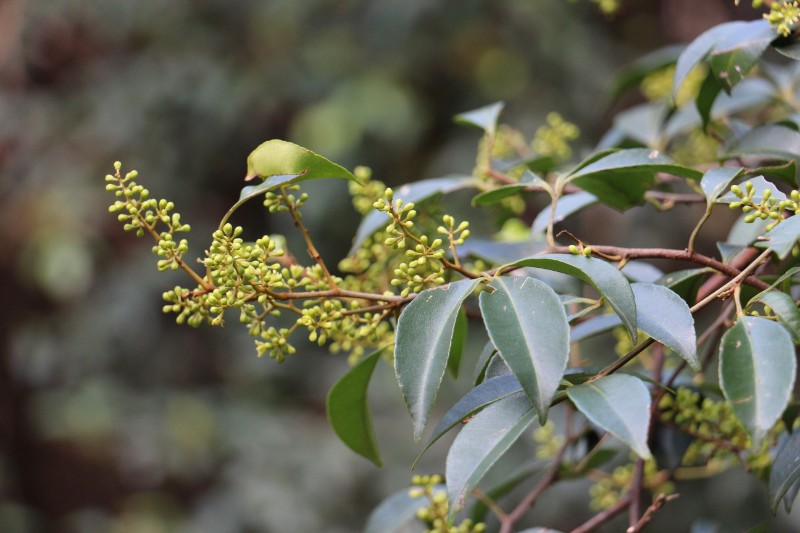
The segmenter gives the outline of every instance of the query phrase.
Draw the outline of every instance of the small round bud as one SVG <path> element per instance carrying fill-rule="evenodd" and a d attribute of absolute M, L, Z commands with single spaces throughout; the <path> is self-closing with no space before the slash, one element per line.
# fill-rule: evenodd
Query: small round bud
<path fill-rule="evenodd" d="M 122 164 L 120 161 L 115 161 L 113 165 L 116 171 L 120 171 Z"/>

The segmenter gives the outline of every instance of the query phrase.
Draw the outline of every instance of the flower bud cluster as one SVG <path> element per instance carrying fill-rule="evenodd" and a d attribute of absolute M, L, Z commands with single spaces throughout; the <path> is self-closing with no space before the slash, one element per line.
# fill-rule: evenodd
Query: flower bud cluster
<path fill-rule="evenodd" d="M 545 424 L 537 428 L 533 432 L 533 439 L 538 445 L 536 452 L 536 458 L 548 459 L 555 457 L 564 445 L 565 441 L 565 436 L 556 432 L 556 427 L 552 420 L 548 420 Z"/>
<path fill-rule="evenodd" d="M 787 37 L 790 35 L 800 19 L 800 3 L 796 0 L 785 0 L 781 1 L 772 2 L 770 6 L 770 12 L 763 16 L 775 29 L 780 36 Z"/>
<path fill-rule="evenodd" d="M 569 143 L 579 137 L 580 131 L 576 125 L 567 121 L 558 113 L 552 112 L 546 116 L 546 124 L 538 128 L 531 143 L 532 150 L 541 156 L 552 156 L 564 161 L 572 155 L 572 149 Z"/>
<path fill-rule="evenodd" d="M 569 245 L 568 249 L 571 255 L 581 255 L 586 257 L 590 257 L 592 253 L 592 248 L 589 246 L 580 245 L 580 246 L 572 244 L 574 245 Z"/>
<path fill-rule="evenodd" d="M 608 508 L 617 503 L 629 490 L 635 476 L 635 459 L 631 462 L 614 468 L 611 472 L 604 475 L 590 487 L 589 492 L 591 498 L 590 507 L 596 511 Z M 660 471 L 654 459 L 645 460 L 642 481 L 642 487 L 650 492 L 654 497 L 660 494 L 669 494 L 675 491 L 675 487 L 669 480 L 669 474 L 664 469 Z"/>
<path fill-rule="evenodd" d="M 303 193 L 296 197 L 287 191 L 300 191 L 300 185 L 289 185 L 280 188 L 277 193 L 273 191 L 269 191 L 265 194 L 263 204 L 271 213 L 275 213 L 286 212 L 291 210 L 295 210 L 304 204 L 308 198 L 307 193 Z M 296 215 L 301 218 L 299 211 Z"/>
<path fill-rule="evenodd" d="M 420 509 L 417 513 L 416 517 L 427 525 L 426 533 L 483 533 L 487 527 L 482 523 L 473 524 L 473 520 L 467 519 L 463 520 L 459 525 L 453 525 L 448 518 L 449 504 L 447 492 L 436 488 L 444 481 L 440 475 L 414 475 L 411 483 L 416 486 L 410 490 L 409 495 L 413 498 L 426 498 L 430 501 L 428 507 Z"/>
<path fill-rule="evenodd" d="M 124 223 L 124 231 L 134 231 L 139 236 L 143 236 L 145 232 L 152 234 L 157 240 L 151 251 L 160 257 L 157 266 L 160 271 L 179 269 L 183 256 L 188 250 L 188 241 L 184 239 L 176 240 L 174 234 L 182 232 L 187 232 L 191 229 L 189 225 L 181 222 L 181 215 L 174 212 L 174 203 L 163 199 L 151 199 L 149 190 L 133 181 L 138 177 L 138 172 L 134 170 L 121 175 L 121 163 L 115 162 L 115 175 L 106 175 L 106 190 L 114 193 L 118 199 L 109 207 L 109 212 L 116 213 L 119 221 Z M 159 225 L 166 228 L 157 232 Z"/>
<path fill-rule="evenodd" d="M 800 191 L 792 191 L 790 199 L 778 200 L 773 196 L 771 188 L 764 190 L 758 202 L 754 201 L 756 193 L 754 184 L 748 180 L 744 185 L 744 190 L 738 185 L 731 186 L 731 192 L 741 200 L 730 204 L 731 209 L 739 209 L 746 214 L 743 221 L 751 223 L 758 219 L 765 220 L 769 219 L 773 220 L 766 226 L 767 232 L 785 219 L 784 210 L 797 211 L 800 198 Z"/>

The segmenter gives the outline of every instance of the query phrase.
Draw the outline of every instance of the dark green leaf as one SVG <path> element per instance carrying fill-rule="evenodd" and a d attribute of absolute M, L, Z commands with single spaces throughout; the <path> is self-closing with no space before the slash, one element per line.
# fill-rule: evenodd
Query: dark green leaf
<path fill-rule="evenodd" d="M 578 192 L 560 197 L 556 205 L 554 223 L 560 222 L 570 215 L 597 202 L 597 198 L 589 192 Z M 533 235 L 541 234 L 546 231 L 550 216 L 550 210 L 548 206 L 539 212 L 532 225 L 531 230 Z"/>
<path fill-rule="evenodd" d="M 395 372 L 406 404 L 414 422 L 414 437 L 419 440 L 430 410 L 435 400 L 446 366 L 458 313 L 464 300 L 478 284 L 479 280 L 463 280 L 451 283 L 447 286 L 424 290 L 408 305 L 404 308 L 398 321 L 395 344 Z"/>
<path fill-rule="evenodd" d="M 800 157 L 800 133 L 785 126 L 774 124 L 770 124 L 754 128 L 732 141 L 725 148 L 725 158 L 734 158 L 744 156 L 758 156 L 775 159 L 790 159 Z"/>
<path fill-rule="evenodd" d="M 756 247 L 772 249 L 778 255 L 780 259 L 783 259 L 791 253 L 792 249 L 800 236 L 800 216 L 795 215 L 788 218 L 763 235 L 763 239 L 755 243 Z"/>
<path fill-rule="evenodd" d="M 416 515 L 419 510 L 428 507 L 430 503 L 427 497 L 413 498 L 409 495 L 409 489 L 405 488 L 396 492 L 381 503 L 370 515 L 364 529 L 364 533 L 402 533 L 407 531 L 406 527 L 412 520 L 416 521 Z M 434 489 L 434 494 L 445 491 L 447 487 L 438 484 Z"/>
<path fill-rule="evenodd" d="M 454 117 L 455 123 L 476 127 L 482 129 L 486 132 L 492 134 L 496 129 L 498 118 L 504 107 L 504 102 L 497 102 L 478 109 L 462 113 Z"/>
<path fill-rule="evenodd" d="M 800 432 L 794 432 L 784 444 L 776 456 L 771 470 L 769 482 L 769 500 L 773 513 L 777 513 L 777 508 L 781 500 L 787 492 L 800 478 Z"/>
<path fill-rule="evenodd" d="M 484 206 L 496 204 L 506 198 L 516 195 L 529 186 L 526 184 L 512 184 L 485 191 L 480 193 L 474 197 L 470 203 L 474 206 Z"/>
<path fill-rule="evenodd" d="M 770 320 L 758 317 L 742 316 L 723 336 L 720 346 L 719 383 L 725 396 L 737 417 L 758 442 L 780 417 L 790 398 L 794 382 L 796 367 L 794 346 L 790 335 L 784 327 Z"/>
<path fill-rule="evenodd" d="M 417 203 L 441 194 L 447 194 L 461 189 L 475 187 L 478 182 L 471 176 L 454 175 L 445 177 L 422 180 L 401 186 L 394 190 L 394 198 L 399 199 L 406 203 L 412 202 Z M 374 210 L 368 213 L 363 219 L 357 230 L 349 255 L 353 255 L 358 250 L 365 240 L 377 231 L 386 227 L 390 221 L 384 212 Z"/>
<path fill-rule="evenodd" d="M 750 72 L 752 68 L 758 61 L 770 44 L 777 36 L 773 28 L 767 21 L 762 19 L 753 21 L 741 22 L 735 27 L 723 32 L 716 41 L 710 54 L 709 61 L 712 71 L 723 85 L 728 92 Z"/>
<path fill-rule="evenodd" d="M 512 396 L 496 402 L 485 408 L 466 424 L 454 441 L 448 453 L 446 464 L 446 475 L 451 515 L 464 506 L 465 497 L 493 465 L 528 428 L 536 418 L 536 411 L 526 396 Z"/>
<path fill-rule="evenodd" d="M 629 375 L 613 374 L 588 383 L 567 388 L 567 395 L 577 408 L 595 425 L 609 432 L 621 440 L 643 459 L 648 459 L 651 455 L 647 444 L 651 401 L 650 392 L 642 381 Z"/>
<path fill-rule="evenodd" d="M 800 312 L 794 299 L 790 295 L 780 291 L 774 290 L 759 295 L 755 298 L 760 302 L 769 307 L 778 319 L 778 321 L 786 327 L 796 341 L 800 342 Z"/>
<path fill-rule="evenodd" d="M 562 377 L 569 358 L 569 326 L 565 310 L 557 294 L 543 282 L 532 278 L 510 277 L 500 277 L 489 283 L 494 292 L 482 292 L 480 298 L 480 307 L 490 338 L 536 408 L 541 420 L 546 420 L 548 409 Z"/>
<path fill-rule="evenodd" d="M 485 374 L 489 363 L 493 355 L 494 355 L 498 352 L 492 343 L 489 340 L 485 345 L 478 357 L 473 374 L 473 383 L 477 385 L 485 380 Z"/>
<path fill-rule="evenodd" d="M 778 52 L 787 57 L 796 60 L 800 60 L 800 42 L 794 39 L 789 39 L 785 40 L 780 40 L 773 44 L 774 49 Z"/>
<path fill-rule="evenodd" d="M 466 343 L 468 323 L 467 317 L 463 307 L 457 315 L 453 336 L 447 363 L 448 370 L 454 378 L 458 378 L 464 347 Z"/>
<path fill-rule="evenodd" d="M 329 421 L 335 432 L 343 442 L 355 452 L 370 460 L 378 466 L 383 466 L 380 456 L 367 400 L 367 389 L 375 367 L 381 355 L 382 349 L 363 359 L 339 380 L 331 389 L 326 400 L 326 408 Z"/>
<path fill-rule="evenodd" d="M 711 118 L 712 109 L 718 95 L 723 89 L 723 84 L 717 78 L 714 73 L 709 73 L 702 84 L 695 100 L 695 104 L 702 121 L 702 126 L 705 131 Z"/>
<path fill-rule="evenodd" d="M 610 154 L 578 170 L 567 177 L 568 181 L 595 195 L 599 200 L 618 209 L 624 209 L 643 202 L 645 192 L 655 181 L 655 173 L 662 172 L 693 179 L 702 178 L 702 172 L 677 164 L 669 157 L 655 150 L 637 148 L 618 151 Z"/>
<path fill-rule="evenodd" d="M 545 254 L 515 261 L 514 266 L 526 266 L 556 271 L 573 276 L 593 285 L 621 318 L 633 341 L 636 342 L 637 338 L 636 307 L 632 290 L 624 276 L 615 268 L 606 262 L 596 258 L 565 254 Z"/>
<path fill-rule="evenodd" d="M 792 160 L 780 165 L 768 166 L 751 169 L 747 171 L 746 175 L 767 175 L 777 179 L 793 187 L 797 187 L 797 181 L 796 177 L 797 171 L 797 167 L 794 160 Z"/>
<path fill-rule="evenodd" d="M 680 296 L 684 301 L 694 303 L 697 292 L 699 288 L 706 276 L 715 272 L 713 269 L 706 267 L 704 268 L 683 270 L 670 273 L 666 275 L 661 279 L 656 282 L 669 288 L 674 292 Z"/>
<path fill-rule="evenodd" d="M 645 283 L 633 283 L 631 287 L 635 296 L 638 328 L 676 353 L 685 360 L 696 372 L 701 370 L 696 351 L 696 336 L 693 316 L 686 302 L 670 289 L 661 285 Z"/>
<path fill-rule="evenodd" d="M 424 453 L 447 432 L 490 404 L 514 394 L 523 394 L 523 390 L 517 378 L 512 373 L 488 379 L 468 392 L 447 412 L 433 431 L 432 435 L 415 461 L 414 466 Z"/>

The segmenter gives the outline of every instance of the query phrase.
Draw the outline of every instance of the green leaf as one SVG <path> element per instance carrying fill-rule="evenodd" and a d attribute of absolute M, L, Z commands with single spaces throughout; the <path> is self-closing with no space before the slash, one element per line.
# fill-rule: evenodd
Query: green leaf
<path fill-rule="evenodd" d="M 711 51 L 720 35 L 724 33 L 731 26 L 735 27 L 735 22 L 721 24 L 711 28 L 699 36 L 687 46 L 677 59 L 675 73 L 673 79 L 673 94 L 676 94 L 689 74 L 695 66 L 705 59 Z"/>
<path fill-rule="evenodd" d="M 323 178 L 339 178 L 357 182 L 357 180 L 348 170 L 309 150 L 293 143 L 281 140 L 270 140 L 261 144 L 248 156 L 246 181 L 258 177 L 264 181 L 256 185 L 243 187 L 239 199 L 227 212 L 220 223 L 219 227 L 223 226 L 234 212 L 247 201 L 269 191 L 285 185 Z"/>
<path fill-rule="evenodd" d="M 495 402 L 515 394 L 523 395 L 523 390 L 517 378 L 512 374 L 507 374 L 488 379 L 465 394 L 445 415 L 433 431 L 432 435 L 415 461 L 414 466 L 426 451 L 446 433 L 482 409 Z"/>
<path fill-rule="evenodd" d="M 709 63 L 712 71 L 728 92 L 739 82 L 744 79 L 769 46 L 771 42 L 777 38 L 774 30 L 766 20 L 741 22 L 735 27 L 723 32 L 717 40 L 709 57 Z"/>
<path fill-rule="evenodd" d="M 692 179 L 700 179 L 703 175 L 699 171 L 677 164 L 669 157 L 656 150 L 636 148 L 614 152 L 566 176 L 568 181 L 595 195 L 600 201 L 621 210 L 643 202 L 644 194 L 655 181 L 655 175 L 658 171 Z"/>
<path fill-rule="evenodd" d="M 633 341 L 637 341 L 636 306 L 632 290 L 624 275 L 615 268 L 606 262 L 596 258 L 567 254 L 544 254 L 515 261 L 512 266 L 526 266 L 556 271 L 575 277 L 594 286 L 621 318 Z"/>
<path fill-rule="evenodd" d="M 471 176 L 454 175 L 440 178 L 427 179 L 403 185 L 394 190 L 394 198 L 399 199 L 406 203 L 412 202 L 417 203 L 441 194 L 447 194 L 461 189 L 474 187 L 479 183 Z M 377 231 L 386 227 L 389 223 L 389 219 L 383 211 L 371 210 L 363 219 L 357 230 L 354 240 L 348 255 L 352 255 L 358 250 L 365 240 Z"/>
<path fill-rule="evenodd" d="M 782 498 L 786 495 L 789 490 L 800 478 L 800 432 L 796 432 L 789 437 L 775 457 L 772 467 L 769 480 L 769 500 L 773 513 L 777 513 L 777 508 Z M 787 512 L 791 507 L 791 502 L 787 502 L 788 507 Z"/>
<path fill-rule="evenodd" d="M 598 201 L 597 197 L 590 193 L 582 191 L 560 197 L 556 205 L 554 223 L 560 222 L 570 215 L 575 213 L 586 207 L 592 205 Z M 533 235 L 545 233 L 550 217 L 550 208 L 544 208 L 539 213 L 532 224 L 531 231 Z"/>
<path fill-rule="evenodd" d="M 609 432 L 621 440 L 643 459 L 652 457 L 647 443 L 650 418 L 651 395 L 647 387 L 641 380 L 629 375 L 619 374 L 612 374 L 584 384 L 567 388 L 567 395 L 576 407 L 580 411 L 595 425 Z"/>
<path fill-rule="evenodd" d="M 795 352 L 791 337 L 785 328 L 771 320 L 743 315 L 723 336 L 720 346 L 719 381 L 722 390 L 734 413 L 752 435 L 755 441 L 759 441 L 780 417 L 791 396 L 796 371 Z"/>
<path fill-rule="evenodd" d="M 367 399 L 367 389 L 375 367 L 383 350 L 379 350 L 365 358 L 356 365 L 337 382 L 331 389 L 326 400 L 327 417 L 335 432 L 344 443 L 355 452 L 371 461 L 378 466 L 382 465 Z"/>
<path fill-rule="evenodd" d="M 790 160 L 783 164 L 760 167 L 748 170 L 746 175 L 768 175 L 793 187 L 797 187 L 797 181 L 796 177 L 797 173 L 797 166 L 794 160 Z"/>
<path fill-rule="evenodd" d="M 800 311 L 797 306 L 793 297 L 788 294 L 777 290 L 774 290 L 757 295 L 752 301 L 759 301 L 770 308 L 777 318 L 780 323 L 784 325 L 794 338 L 796 342 L 800 342 Z"/>
<path fill-rule="evenodd" d="M 548 409 L 565 370 L 569 355 L 569 326 L 564 308 L 558 295 L 544 282 L 528 277 L 500 277 L 488 284 L 494 291 L 480 293 L 480 307 L 490 338 L 536 408 L 542 421 L 546 420 Z"/>
<path fill-rule="evenodd" d="M 416 522 L 416 515 L 419 510 L 428 507 L 430 503 L 426 497 L 412 498 L 409 494 L 409 489 L 405 488 L 396 492 L 386 499 L 373 510 L 368 519 L 364 529 L 364 533 L 406 533 L 408 524 L 412 521 Z M 437 485 L 433 489 L 435 495 L 446 490 L 445 485 Z"/>
<path fill-rule="evenodd" d="M 757 156 L 776 159 L 791 159 L 800 157 L 800 133 L 791 128 L 782 125 L 770 124 L 751 129 L 728 144 L 724 149 L 726 159 L 747 156 Z"/>
<path fill-rule="evenodd" d="M 717 79 L 716 75 L 712 72 L 707 75 L 698 92 L 695 102 L 696 107 L 702 121 L 702 125 L 705 131 L 711 119 L 713 105 L 723 88 L 723 84 Z"/>
<path fill-rule="evenodd" d="M 635 296 L 638 328 L 682 357 L 696 372 L 701 370 L 696 350 L 696 336 L 693 316 L 686 302 L 670 289 L 661 285 L 645 283 L 633 283 L 631 287 Z"/>
<path fill-rule="evenodd" d="M 526 184 L 510 184 L 479 193 L 479 194 L 472 198 L 471 204 L 474 206 L 486 206 L 496 204 L 504 199 L 515 195 L 529 186 Z"/>
<path fill-rule="evenodd" d="M 536 412 L 526 396 L 512 396 L 496 402 L 484 409 L 465 425 L 454 441 L 448 453 L 446 463 L 446 474 L 451 516 L 464 505 L 465 497 L 494 464 L 527 429 L 536 418 Z"/>
<path fill-rule="evenodd" d="M 454 117 L 455 122 L 459 124 L 471 126 L 483 129 L 486 133 L 493 134 L 496 130 L 498 118 L 504 107 L 504 102 L 497 102 L 477 109 L 459 114 Z"/>
<path fill-rule="evenodd" d="M 456 321 L 451 345 L 447 363 L 448 370 L 454 378 L 458 378 L 464 347 L 466 343 L 467 335 L 468 322 L 466 314 L 462 307 L 458 313 Z"/>
<path fill-rule="evenodd" d="M 395 372 L 406 404 L 414 422 L 414 437 L 418 440 L 425 425 L 430 410 L 435 400 L 446 366 L 458 314 L 464 300 L 478 284 L 480 280 L 461 280 L 445 286 L 424 290 L 409 304 L 403 310 L 398 321 L 395 344 Z"/>
<path fill-rule="evenodd" d="M 716 202 L 719 197 L 724 193 L 728 191 L 732 182 L 744 173 L 744 169 L 733 167 L 718 167 L 710 170 L 706 172 L 700 182 L 700 185 L 709 206 Z"/>
<path fill-rule="evenodd" d="M 488 341 L 480 353 L 473 372 L 473 382 L 476 386 L 484 380 L 487 367 L 493 355 L 494 355 L 498 352 L 492 343 Z"/>
<path fill-rule="evenodd" d="M 772 229 L 763 235 L 763 239 L 755 243 L 755 247 L 772 249 L 781 259 L 786 258 L 791 252 L 800 235 L 800 216 L 794 215 L 781 222 Z"/>
<path fill-rule="evenodd" d="M 267 180 L 271 177 L 291 174 L 299 177 L 298 181 L 303 181 L 324 178 L 339 178 L 358 182 L 356 178 L 346 169 L 307 149 L 290 142 L 279 140 L 271 140 L 260 144 L 247 158 L 247 175 L 245 179 L 251 179 L 257 177 Z"/>

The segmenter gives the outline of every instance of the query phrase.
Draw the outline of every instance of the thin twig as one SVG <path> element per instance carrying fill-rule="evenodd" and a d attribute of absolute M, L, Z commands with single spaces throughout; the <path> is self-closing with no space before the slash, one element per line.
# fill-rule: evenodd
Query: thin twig
<path fill-rule="evenodd" d="M 672 494 L 668 495 L 664 494 L 659 494 L 645 512 L 643 516 L 639 519 L 637 523 L 628 528 L 625 533 L 637 533 L 643 529 L 652 519 L 656 511 L 657 511 L 667 503 L 679 497 L 679 494 Z"/>
<path fill-rule="evenodd" d="M 589 533 L 604 523 L 610 520 L 625 509 L 630 504 L 630 496 L 629 495 L 620 499 L 618 502 L 597 514 L 582 525 L 572 530 L 570 533 Z"/>

